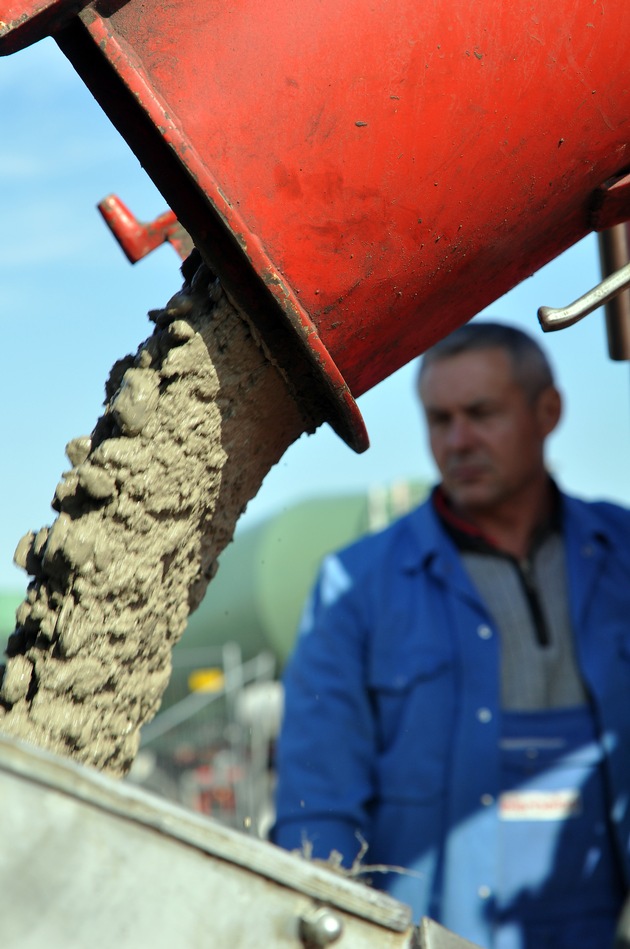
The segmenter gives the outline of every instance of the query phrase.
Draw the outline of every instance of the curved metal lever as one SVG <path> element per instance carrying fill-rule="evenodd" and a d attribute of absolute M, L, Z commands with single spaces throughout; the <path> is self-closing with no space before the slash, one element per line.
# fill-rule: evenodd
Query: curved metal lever
<path fill-rule="evenodd" d="M 544 306 L 540 307 L 538 311 L 538 318 L 543 331 L 548 332 L 563 329 L 574 324 L 609 301 L 630 286 L 630 262 L 627 265 L 604 279 L 602 282 L 572 303 L 565 307 L 556 309 Z"/>

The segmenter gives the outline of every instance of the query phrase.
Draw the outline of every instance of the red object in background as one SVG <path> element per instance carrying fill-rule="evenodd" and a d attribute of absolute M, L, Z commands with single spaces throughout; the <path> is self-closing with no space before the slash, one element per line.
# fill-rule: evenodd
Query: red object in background
<path fill-rule="evenodd" d="M 0 0 L 5 53 L 49 30 L 134 151 L 226 289 L 255 322 L 301 398 L 325 400 L 329 422 L 356 448 L 367 447 L 366 435 L 354 399 L 588 233 L 597 224 L 608 227 L 630 216 L 630 200 L 622 187 L 619 206 L 601 206 L 602 189 L 630 167 L 630 87 L 627 80 L 627 37 L 630 33 L 630 4 L 625 0 L 517 0 L 499 5 L 493 0 L 443 0 L 420 5 L 416 0 L 277 0 L 272 5 L 250 0 L 228 5 L 217 0 L 98 0 L 85 4 L 55 0 Z"/>
<path fill-rule="evenodd" d="M 190 254 L 194 246 L 190 237 L 177 220 L 175 214 L 169 210 L 150 222 L 140 222 L 121 200 L 115 195 L 109 195 L 96 206 L 130 262 L 135 263 L 166 242 L 171 244 L 182 260 Z"/>

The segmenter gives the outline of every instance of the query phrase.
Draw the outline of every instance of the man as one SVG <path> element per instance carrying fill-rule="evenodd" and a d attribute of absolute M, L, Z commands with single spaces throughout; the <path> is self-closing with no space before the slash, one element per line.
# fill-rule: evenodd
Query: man
<path fill-rule="evenodd" d="M 546 472 L 543 445 L 560 418 L 561 402 L 548 362 L 536 343 L 520 331 L 500 324 L 472 322 L 424 354 L 419 379 L 419 392 L 441 481 L 425 504 L 380 534 L 368 537 L 324 561 L 286 677 L 286 711 L 279 747 L 276 843 L 326 859 L 334 849 L 351 866 L 363 846 L 363 863 L 398 868 L 393 872 L 367 871 L 371 881 L 412 906 L 416 917 L 426 914 L 486 949 L 607 949 L 630 877 L 630 513 L 609 503 L 585 503 L 562 494 Z"/>

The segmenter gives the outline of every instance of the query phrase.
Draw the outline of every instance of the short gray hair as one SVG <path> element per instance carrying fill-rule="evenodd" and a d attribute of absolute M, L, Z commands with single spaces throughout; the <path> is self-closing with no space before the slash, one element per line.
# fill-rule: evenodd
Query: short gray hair
<path fill-rule="evenodd" d="M 544 389 L 555 385 L 552 368 L 546 355 L 540 346 L 528 334 L 510 325 L 493 322 L 471 322 L 457 329 L 426 351 L 421 360 L 418 381 L 419 388 L 423 374 L 428 367 L 437 362 L 466 352 L 498 348 L 503 349 L 509 357 L 513 366 L 514 378 L 532 402 Z"/>

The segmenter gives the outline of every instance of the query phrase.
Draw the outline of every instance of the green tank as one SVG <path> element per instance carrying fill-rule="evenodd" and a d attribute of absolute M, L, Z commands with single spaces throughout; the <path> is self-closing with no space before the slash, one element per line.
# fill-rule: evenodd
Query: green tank
<path fill-rule="evenodd" d="M 231 640 L 239 643 L 245 660 L 264 650 L 272 651 L 280 665 L 284 664 L 292 648 L 302 608 L 322 559 L 325 555 L 350 543 L 364 534 L 382 528 L 417 504 L 427 494 L 427 486 L 419 483 L 403 482 L 386 488 L 376 488 L 366 493 L 316 498 L 299 503 L 236 536 L 235 541 L 221 554 L 219 570 L 198 610 L 190 617 L 187 629 L 176 650 L 180 651 L 222 643 Z"/>
<path fill-rule="evenodd" d="M 26 591 L 8 590 L 0 591 L 0 648 L 3 654 L 9 636 L 13 631 L 15 627 L 15 612 L 22 601 Z M 25 580 L 25 590 L 26 588 L 26 578 Z"/>

